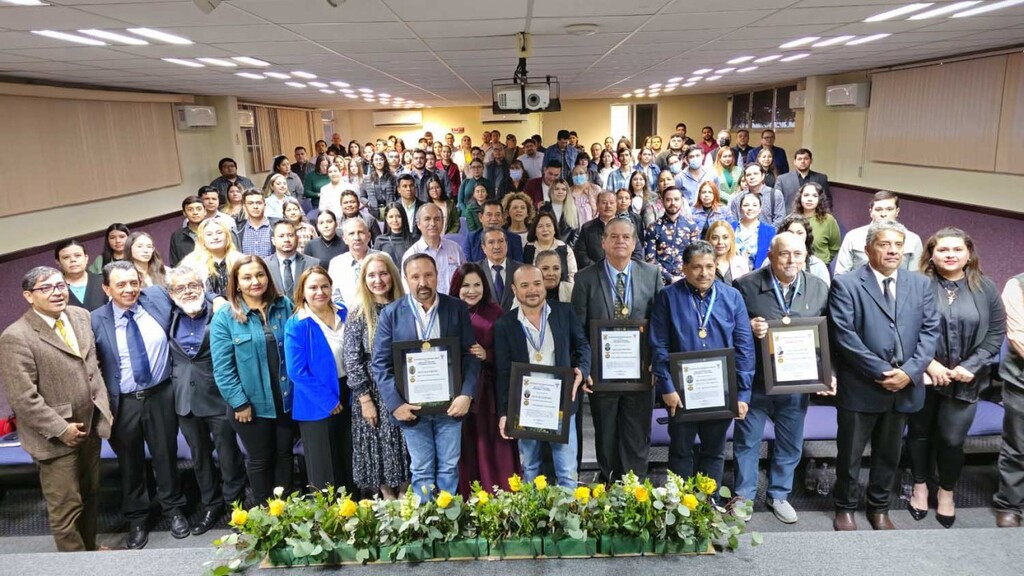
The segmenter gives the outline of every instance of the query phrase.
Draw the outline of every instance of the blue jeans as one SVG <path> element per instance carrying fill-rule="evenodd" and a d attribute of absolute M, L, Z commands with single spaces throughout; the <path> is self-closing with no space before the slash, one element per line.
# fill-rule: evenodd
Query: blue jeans
<path fill-rule="evenodd" d="M 576 415 L 572 415 L 569 420 L 569 439 L 567 444 L 549 443 L 551 448 L 554 467 L 558 485 L 573 488 L 577 487 L 577 439 L 575 421 Z M 543 462 L 542 449 L 545 442 L 539 440 L 525 439 L 520 439 L 518 443 L 525 482 L 532 482 L 540 473 Z"/>
<path fill-rule="evenodd" d="M 804 435 L 804 422 L 809 398 L 807 394 L 795 394 L 767 396 L 762 389 L 755 388 L 752 393 L 749 409 L 745 419 L 736 421 L 734 430 L 733 443 L 736 468 L 735 491 L 741 497 L 752 500 L 756 497 L 757 489 L 759 456 L 766 420 L 770 417 L 775 427 L 775 440 L 769 468 L 767 494 L 770 499 L 787 500 L 792 490 L 795 470 L 801 460 Z"/>
<path fill-rule="evenodd" d="M 443 414 L 420 415 L 413 426 L 403 426 L 403 431 L 411 462 L 411 479 L 413 490 L 422 497 L 425 489 L 427 494 L 442 490 L 455 494 L 458 488 L 458 465 L 461 449 L 462 422 Z"/>

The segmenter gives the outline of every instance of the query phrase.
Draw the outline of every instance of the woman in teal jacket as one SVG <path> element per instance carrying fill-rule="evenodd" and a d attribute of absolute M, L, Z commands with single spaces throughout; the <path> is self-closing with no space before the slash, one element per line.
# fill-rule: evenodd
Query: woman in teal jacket
<path fill-rule="evenodd" d="M 292 302 L 275 287 L 265 262 L 257 256 L 247 255 L 233 264 L 229 276 L 226 296 L 230 305 L 219 309 L 211 323 L 210 343 L 216 384 L 229 407 L 229 418 L 248 455 L 247 471 L 256 502 L 263 502 L 271 497 L 275 487 L 281 487 L 289 493 L 292 482 L 292 460 L 294 437 L 292 417 L 292 384 L 288 377 L 283 349 L 285 325 L 293 309 Z"/>
<path fill-rule="evenodd" d="M 342 355 L 345 323 L 347 309 L 332 302 L 333 285 L 327 271 L 319 266 L 305 269 L 296 283 L 294 315 L 288 320 L 285 329 L 285 353 L 289 378 L 293 383 L 294 394 L 292 416 L 299 424 L 309 485 L 319 489 L 329 486 L 344 486 L 350 495 L 356 492 L 352 477 L 352 432 L 349 388 L 346 381 Z"/>

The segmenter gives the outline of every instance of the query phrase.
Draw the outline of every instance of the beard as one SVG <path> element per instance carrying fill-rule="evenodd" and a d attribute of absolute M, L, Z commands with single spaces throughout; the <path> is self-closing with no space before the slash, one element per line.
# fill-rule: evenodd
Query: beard
<path fill-rule="evenodd" d="M 191 301 L 186 301 L 176 298 L 173 299 L 175 304 L 188 315 L 192 316 L 202 311 L 205 306 L 205 296 L 203 295 Z"/>

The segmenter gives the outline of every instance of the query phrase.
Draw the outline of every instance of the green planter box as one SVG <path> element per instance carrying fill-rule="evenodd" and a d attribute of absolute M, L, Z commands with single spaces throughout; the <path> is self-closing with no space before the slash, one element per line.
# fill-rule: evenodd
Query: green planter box
<path fill-rule="evenodd" d="M 695 540 L 689 544 L 682 542 L 670 540 L 660 540 L 654 543 L 654 553 L 661 555 L 700 554 L 706 554 L 713 553 L 709 540 Z"/>
<path fill-rule="evenodd" d="M 351 563 L 360 563 L 373 562 L 378 559 L 378 549 L 374 547 L 362 549 L 353 546 L 347 543 L 335 543 L 335 557 L 338 562 Z"/>
<path fill-rule="evenodd" d="M 541 537 L 537 536 L 536 537 L 500 540 L 491 547 L 491 553 L 496 552 L 499 557 L 503 558 L 535 558 L 541 555 L 543 548 Z"/>
<path fill-rule="evenodd" d="M 273 566 L 305 566 L 322 565 L 327 563 L 327 559 L 306 557 L 296 558 L 291 547 L 273 549 L 269 551 L 267 556 L 269 564 Z"/>
<path fill-rule="evenodd" d="M 438 559 L 461 558 L 472 558 L 479 559 L 488 555 L 489 548 L 486 539 L 482 538 L 476 538 L 474 539 L 459 539 L 448 542 L 439 541 L 435 541 L 433 545 L 433 558 Z"/>
<path fill-rule="evenodd" d="M 379 561 L 384 562 L 410 562 L 415 563 L 424 561 L 432 558 L 432 545 L 419 541 L 400 546 L 381 546 L 379 550 Z"/>
<path fill-rule="evenodd" d="M 601 554 L 612 556 L 637 556 L 654 553 L 654 545 L 653 541 L 643 539 L 639 537 L 613 536 L 604 535 L 600 537 L 599 546 Z"/>
<path fill-rule="evenodd" d="M 543 537 L 543 548 L 544 556 L 554 558 L 588 558 L 597 554 L 597 540 L 594 538 L 579 539 L 565 538 L 558 540 L 554 540 L 550 537 Z"/>

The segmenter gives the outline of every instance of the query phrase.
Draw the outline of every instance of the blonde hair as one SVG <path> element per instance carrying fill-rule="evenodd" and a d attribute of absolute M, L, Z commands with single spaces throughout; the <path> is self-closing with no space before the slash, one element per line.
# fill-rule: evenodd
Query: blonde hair
<path fill-rule="evenodd" d="M 244 255 L 235 247 L 232 231 L 229 227 L 217 218 L 207 218 L 198 226 L 194 250 L 183 258 L 179 265 L 186 265 L 195 270 L 201 275 L 201 279 L 205 282 L 208 278 L 217 274 L 215 256 L 206 248 L 204 233 L 209 226 L 218 226 L 224 231 L 226 245 L 223 259 L 229 271 L 233 263 Z"/>
<path fill-rule="evenodd" d="M 284 180 L 287 189 L 287 178 L 283 175 L 279 173 L 275 173 L 268 179 L 266 188 L 263 192 L 265 197 L 273 196 L 273 188 L 275 181 L 279 179 Z M 287 196 L 288 193 L 286 189 L 285 195 Z"/>
<path fill-rule="evenodd" d="M 559 179 L 552 187 L 561 185 L 565 187 L 566 191 L 566 197 L 562 204 L 562 214 L 566 224 L 575 229 L 579 229 L 580 225 L 577 210 L 575 203 L 573 188 L 564 180 Z M 589 191 L 589 183 L 585 190 Z M 556 236 L 557 234 L 557 221 L 556 223 Z"/>
<path fill-rule="evenodd" d="M 531 197 L 523 192 L 513 192 L 505 195 L 501 201 L 503 211 L 506 217 L 506 225 L 511 225 L 511 218 L 509 214 L 509 207 L 511 203 L 516 200 L 524 202 L 527 207 L 527 215 L 524 224 L 528 227 L 531 225 L 536 215 L 536 208 Z"/>
<path fill-rule="evenodd" d="M 728 221 L 720 220 L 710 224 L 705 235 L 705 240 L 710 243 L 710 239 L 713 233 L 720 228 L 725 229 L 728 233 L 731 239 L 731 245 L 729 250 L 725 257 L 726 261 L 731 261 L 736 255 L 737 250 L 735 232 L 732 226 Z"/>
<path fill-rule="evenodd" d="M 391 278 L 392 287 L 388 299 L 393 302 L 403 298 L 405 294 L 398 269 L 390 256 L 383 252 L 371 252 L 363 260 L 357 280 L 354 308 L 349 311 L 349 318 L 360 316 L 364 318 L 367 326 L 369 346 L 368 351 L 372 351 L 372 345 L 378 320 L 378 314 L 374 297 L 367 286 L 366 281 L 367 270 L 373 262 L 380 262 L 384 264 Z"/>

